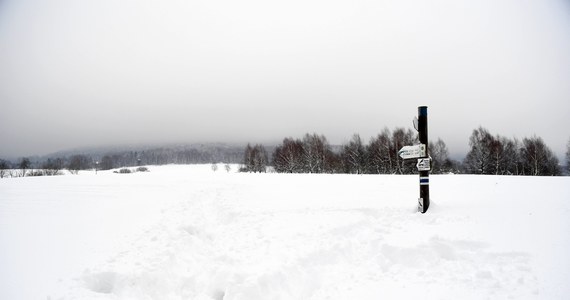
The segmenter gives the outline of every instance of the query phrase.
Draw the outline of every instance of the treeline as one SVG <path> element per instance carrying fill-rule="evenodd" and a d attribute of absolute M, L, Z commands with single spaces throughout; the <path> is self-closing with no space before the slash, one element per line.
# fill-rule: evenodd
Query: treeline
<path fill-rule="evenodd" d="M 49 157 L 35 158 L 24 157 L 15 162 L 0 159 L 0 178 L 7 177 L 42 176 L 58 175 L 65 169 L 72 173 L 77 173 L 81 170 L 109 170 L 109 169 L 147 165 L 184 164 L 205 164 L 221 162 L 228 163 L 241 163 L 243 155 L 243 147 L 218 144 L 203 144 L 168 148 L 164 147 L 142 150 L 118 150 L 102 153 L 90 153 L 62 155 L 53 155 Z"/>
<path fill-rule="evenodd" d="M 242 171 L 255 172 L 264 172 L 266 166 L 264 162 L 273 167 L 276 172 L 285 173 L 339 173 L 362 174 L 408 174 L 417 173 L 415 160 L 404 160 L 398 156 L 398 150 L 404 146 L 418 143 L 416 132 L 402 128 L 397 128 L 392 131 L 385 129 L 365 145 L 358 134 L 354 134 L 348 143 L 339 147 L 335 152 L 324 135 L 312 134 L 307 134 L 301 139 L 285 138 L 281 144 L 275 147 L 270 160 L 263 145 L 247 146 L 244 155 Z M 440 173 L 458 172 L 459 164 L 450 159 L 446 144 L 440 138 L 434 143 L 430 143 L 433 173 Z"/>
<path fill-rule="evenodd" d="M 104 170 L 145 165 L 231 163 L 242 164 L 240 170 L 246 172 L 265 172 L 269 166 L 276 172 L 285 173 L 339 173 L 362 174 L 416 174 L 416 160 L 402 160 L 397 153 L 403 146 L 417 144 L 417 132 L 410 129 L 398 128 L 391 130 L 386 128 L 365 145 L 358 134 L 354 134 L 348 142 L 340 146 L 330 145 L 325 136 L 314 133 L 305 135 L 302 139 L 286 138 L 279 145 L 267 148 L 260 144 L 243 147 L 220 144 L 207 144 L 172 147 L 163 147 L 141 150 L 120 150 L 78 154 L 56 155 L 40 158 L 24 157 L 15 162 L 0 159 L 0 178 L 7 177 L 40 176 L 60 174 L 65 169 L 72 173 L 77 173 L 81 170 Z M 444 141 L 439 139 L 429 143 L 428 150 L 432 160 L 432 174 L 450 173 L 547 176 L 560 175 L 565 172 L 570 174 L 570 140 L 567 145 L 566 158 L 566 169 L 562 169 L 557 158 L 540 137 L 523 138 L 519 140 L 492 134 L 482 126 L 473 131 L 469 139 L 470 150 L 463 161 L 450 160 L 448 149 Z"/>
<path fill-rule="evenodd" d="M 385 129 L 365 145 L 358 134 L 354 134 L 350 141 L 334 151 L 324 135 L 307 134 L 301 139 L 285 138 L 281 144 L 275 147 L 270 160 L 263 145 L 247 146 L 244 155 L 242 171 L 251 172 L 264 172 L 267 166 L 272 167 L 274 171 L 282 173 L 339 173 L 362 174 L 417 174 L 416 160 L 403 160 L 397 155 L 402 146 L 418 144 L 417 133 L 409 129 L 397 128 L 392 131 Z M 451 160 L 445 142 L 439 138 L 434 142 L 429 142 L 428 151 L 432 161 L 432 174 L 454 173 L 477 174 L 554 176 L 561 175 L 562 171 L 557 158 L 540 137 L 525 138 L 521 141 L 491 134 L 485 129 L 481 127 L 474 130 L 469 140 L 470 150 L 462 162 Z M 570 173 L 570 140 L 566 154 L 566 171 Z"/>
<path fill-rule="evenodd" d="M 540 137 L 523 138 L 522 141 L 515 139 L 511 139 L 498 135 L 493 135 L 484 128 L 480 127 L 474 130 L 469 140 L 470 150 L 467 154 L 464 163 L 464 167 L 467 173 L 478 174 L 517 175 L 550 176 L 561 175 L 561 170 L 558 159 Z M 570 160 L 570 143 L 569 141 L 566 157 Z"/>

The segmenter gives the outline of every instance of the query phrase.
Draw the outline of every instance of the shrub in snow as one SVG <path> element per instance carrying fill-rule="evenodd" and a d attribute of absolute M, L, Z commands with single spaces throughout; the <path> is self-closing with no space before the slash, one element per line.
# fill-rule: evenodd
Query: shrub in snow
<path fill-rule="evenodd" d="M 149 169 L 146 167 L 139 167 L 135 170 L 138 172 L 149 172 Z"/>
<path fill-rule="evenodd" d="M 131 170 L 126 168 L 123 168 L 119 170 L 119 173 L 122 174 L 128 174 L 133 172 Z"/>
<path fill-rule="evenodd" d="M 31 170 L 31 171 L 27 173 L 27 176 L 35 177 L 39 176 L 43 176 L 45 175 L 43 171 L 44 170 Z"/>

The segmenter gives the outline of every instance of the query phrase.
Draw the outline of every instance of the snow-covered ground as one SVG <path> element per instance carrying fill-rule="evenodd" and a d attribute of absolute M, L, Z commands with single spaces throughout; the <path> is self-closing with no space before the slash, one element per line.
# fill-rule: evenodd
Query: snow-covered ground
<path fill-rule="evenodd" d="M 215 172 L 208 166 L 151 166 L 148 173 L 123 174 L 83 172 L 79 175 L 0 179 L 0 299 L 348 299 L 569 299 L 570 288 L 570 177 L 519 177 L 452 175 L 431 176 L 431 207 L 426 214 L 417 213 L 418 176 L 275 174 L 245 174 L 225 171 L 222 166 Z"/>

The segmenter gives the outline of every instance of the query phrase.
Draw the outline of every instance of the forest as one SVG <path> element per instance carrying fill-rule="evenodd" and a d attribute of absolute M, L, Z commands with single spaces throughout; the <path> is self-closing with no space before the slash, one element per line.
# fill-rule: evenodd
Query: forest
<path fill-rule="evenodd" d="M 101 151 L 66 152 L 40 157 L 23 157 L 16 161 L 0 159 L 0 177 L 48 176 L 61 174 L 64 169 L 75 175 L 82 170 L 101 170 L 148 165 L 183 164 L 213 164 L 213 169 L 216 163 L 239 164 L 241 172 L 318 173 L 383 174 L 417 174 L 416 159 L 405 160 L 398 156 L 398 150 L 404 146 L 418 144 L 417 133 L 411 129 L 397 128 L 393 130 L 384 128 L 379 134 L 371 138 L 366 145 L 358 134 L 354 134 L 348 142 L 342 145 L 331 145 L 325 136 L 314 133 L 307 133 L 301 138 L 286 137 L 279 145 L 265 146 L 261 144 L 243 146 L 220 144 L 205 144 L 137 149 Z M 448 149 L 444 141 L 439 138 L 428 143 L 428 153 L 431 158 L 431 174 L 474 174 L 552 176 L 570 174 L 570 140 L 567 145 L 564 167 L 540 137 L 535 136 L 519 140 L 491 134 L 486 128 L 480 127 L 473 130 L 469 140 L 469 150 L 464 159 L 460 161 L 450 159 Z"/>
<path fill-rule="evenodd" d="M 416 174 L 416 159 L 404 160 L 398 156 L 398 150 L 404 146 L 418 144 L 417 134 L 410 129 L 397 128 L 392 131 L 386 128 L 365 145 L 358 134 L 354 134 L 349 142 L 339 147 L 335 152 L 324 135 L 307 134 L 301 139 L 285 138 L 281 144 L 276 146 L 273 152 L 269 156 L 263 145 L 259 144 L 252 146 L 248 144 L 244 152 L 243 166 L 241 170 L 247 172 L 264 172 L 267 166 L 271 166 L 275 172 L 288 173 L 339 173 L 362 174 Z M 429 142 L 428 153 L 432 160 L 431 173 L 436 174 L 454 173 L 477 174 L 512 175 L 551 176 L 563 175 L 563 171 L 568 172 L 570 157 L 570 141 L 566 154 L 566 171 L 561 167 L 558 160 L 552 151 L 540 137 L 523 138 L 522 141 L 492 134 L 482 127 L 475 129 L 469 139 L 470 150 L 463 161 L 455 161 L 449 158 L 449 152 L 444 141 L 438 138 L 435 142 Z"/>

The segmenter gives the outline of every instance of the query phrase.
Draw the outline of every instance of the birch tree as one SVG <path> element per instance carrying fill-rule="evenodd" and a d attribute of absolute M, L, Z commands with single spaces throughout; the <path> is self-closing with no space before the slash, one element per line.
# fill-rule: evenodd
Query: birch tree
<path fill-rule="evenodd" d="M 524 161 L 524 171 L 526 175 L 542 176 L 549 175 L 560 175 L 560 170 L 558 164 L 558 160 L 550 149 L 546 146 L 541 138 L 536 136 L 531 138 L 524 138 L 521 151 L 521 155 Z"/>
<path fill-rule="evenodd" d="M 464 161 L 465 166 L 469 173 L 478 174 L 492 174 L 491 145 L 493 140 L 493 136 L 488 131 L 482 127 L 478 127 L 480 128 L 473 130 L 472 134 L 469 139 L 470 151 L 468 152 Z"/>
<path fill-rule="evenodd" d="M 282 144 L 276 147 L 273 154 L 273 166 L 277 172 L 294 173 L 298 173 L 303 172 L 303 161 L 304 153 L 303 144 L 300 140 L 296 140 L 292 138 L 285 138 Z"/>
<path fill-rule="evenodd" d="M 367 160 L 365 147 L 363 145 L 360 137 L 358 134 L 354 134 L 352 138 L 348 144 L 343 146 L 340 154 L 342 162 L 344 172 L 347 173 L 357 174 L 361 174 L 365 173 Z"/>
<path fill-rule="evenodd" d="M 449 152 L 446 145 L 444 141 L 439 138 L 435 143 L 429 141 L 429 149 L 430 155 L 432 159 L 432 173 L 437 174 L 447 173 L 453 171 L 453 164 L 449 157 Z"/>
<path fill-rule="evenodd" d="M 390 144 L 392 143 L 390 137 L 391 134 L 389 129 L 385 128 L 382 132 L 376 136 L 377 137 L 372 138 L 367 148 L 368 157 L 369 161 L 368 166 L 369 173 L 381 174 L 385 174 L 394 173 L 395 168 L 393 161 L 393 156 L 391 151 L 394 147 Z"/>
<path fill-rule="evenodd" d="M 328 170 L 326 165 L 327 159 L 327 155 L 331 153 L 330 146 L 325 136 L 315 134 L 306 134 L 303 140 L 305 170 L 309 173 L 322 173 Z"/>

